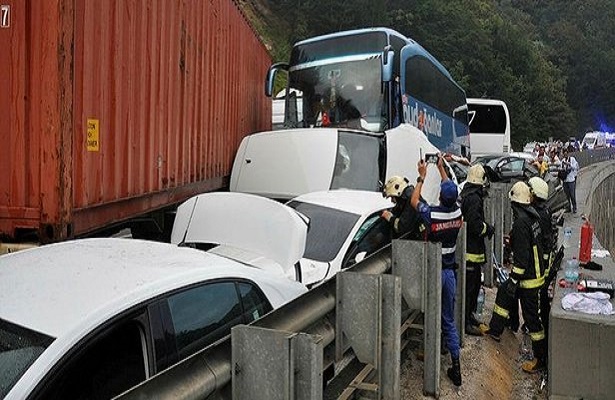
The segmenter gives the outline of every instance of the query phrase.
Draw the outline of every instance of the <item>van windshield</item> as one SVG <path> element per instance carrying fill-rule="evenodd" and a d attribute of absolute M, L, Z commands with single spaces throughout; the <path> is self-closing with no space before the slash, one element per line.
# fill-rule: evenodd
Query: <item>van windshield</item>
<path fill-rule="evenodd" d="M 21 377 L 34 362 L 52 342 L 53 338 L 4 320 L 0 319 L 0 398 L 4 398 Z"/>
<path fill-rule="evenodd" d="M 371 191 L 379 191 L 380 161 L 380 152 L 381 140 L 379 137 L 353 132 L 339 131 L 338 142 L 338 148 L 332 182 L 330 189 L 353 189 Z"/>

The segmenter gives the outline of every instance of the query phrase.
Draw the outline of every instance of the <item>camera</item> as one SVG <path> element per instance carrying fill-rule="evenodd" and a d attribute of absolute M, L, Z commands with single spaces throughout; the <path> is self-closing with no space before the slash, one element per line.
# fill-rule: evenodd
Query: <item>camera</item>
<path fill-rule="evenodd" d="M 438 155 L 436 154 L 426 154 L 425 157 L 425 161 L 426 163 L 430 163 L 437 164 L 438 160 Z"/>

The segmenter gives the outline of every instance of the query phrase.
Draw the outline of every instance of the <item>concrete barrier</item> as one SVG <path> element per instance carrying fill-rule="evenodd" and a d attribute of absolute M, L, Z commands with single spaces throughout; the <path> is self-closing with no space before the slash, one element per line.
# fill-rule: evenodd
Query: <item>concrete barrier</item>
<path fill-rule="evenodd" d="M 595 188 L 590 192 L 591 199 L 589 212 L 590 218 L 595 228 L 595 235 L 599 238 L 600 242 L 611 254 L 615 254 L 615 163 L 612 163 L 601 171 L 600 175 L 605 176 L 603 179 L 598 178 Z"/>
<path fill-rule="evenodd" d="M 612 376 L 615 366 L 615 315 L 593 315 L 562 309 L 562 298 L 568 293 L 556 284 L 550 317 L 549 344 L 549 387 L 550 399 L 555 400 L 584 398 L 589 399 L 612 399 L 615 392 L 615 381 Z M 577 183 L 577 197 L 579 214 L 566 214 L 565 226 L 572 228 L 571 246 L 566 249 L 564 262 L 574 256 L 578 256 L 581 222 L 580 213 L 588 214 L 595 225 L 598 238 L 594 238 L 594 248 L 605 242 L 613 239 L 613 230 L 613 202 L 615 195 L 615 163 L 604 162 L 581 169 Z M 604 266 L 602 271 L 592 271 L 581 269 L 581 274 L 599 279 L 615 280 L 615 263 L 612 256 L 595 260 Z M 559 272 L 558 279 L 563 278 L 563 272 Z"/>

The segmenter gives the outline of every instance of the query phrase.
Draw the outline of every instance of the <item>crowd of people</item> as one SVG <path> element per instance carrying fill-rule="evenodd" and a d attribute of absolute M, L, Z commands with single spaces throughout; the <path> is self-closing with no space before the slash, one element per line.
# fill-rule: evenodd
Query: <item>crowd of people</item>
<path fill-rule="evenodd" d="M 532 163 L 539 171 L 540 177 L 544 178 L 547 173 L 550 173 L 562 180 L 565 194 L 570 204 L 570 209 L 573 213 L 577 213 L 576 192 L 576 181 L 579 165 L 576 158 L 570 154 L 577 151 L 577 147 L 570 145 L 567 146 L 560 141 L 547 144 L 536 144 L 532 153 L 534 160 Z"/>
<path fill-rule="evenodd" d="M 499 287 L 491 320 L 488 324 L 482 323 L 475 314 L 481 283 L 481 275 L 487 259 L 485 240 L 493 236 L 495 228 L 484 219 L 484 200 L 488 191 L 484 167 L 479 164 L 470 166 L 467 179 L 460 193 L 445 171 L 443 156 L 438 156 L 437 166 L 441 179 L 439 204 L 435 206 L 428 205 L 420 196 L 427 169 L 427 162 L 419 160 L 417 182 L 414 186 L 405 177 L 395 176 L 388 179 L 383 195 L 391 199 L 395 207 L 382 213 L 382 217 L 390 223 L 395 236 L 442 243 L 442 298 L 441 321 L 443 339 L 446 347 L 451 356 L 451 365 L 446 374 L 455 386 L 461 386 L 462 380 L 459 345 L 460 341 L 454 319 L 455 295 L 457 284 L 456 244 L 459 231 L 464 220 L 467 224 L 465 253 L 466 271 L 466 300 L 465 333 L 478 336 L 486 335 L 498 341 L 505 327 L 515 331 L 519 329 L 519 303 L 524 322 L 523 329 L 528 333 L 532 341 L 534 358 L 524 363 L 521 368 L 529 374 L 546 369 L 547 354 L 546 333 L 548 314 L 547 277 L 552 264 L 556 245 L 556 229 L 553 225 L 550 209 L 545 204 L 549 190 L 548 185 L 541 177 L 532 177 L 528 182 L 522 181 L 515 183 L 509 193 L 514 218 L 508 241 L 513 254 L 511 272 L 507 281 Z M 562 149 L 560 162 L 572 164 L 567 149 Z M 544 158 L 544 150 L 539 149 L 537 154 Z"/>

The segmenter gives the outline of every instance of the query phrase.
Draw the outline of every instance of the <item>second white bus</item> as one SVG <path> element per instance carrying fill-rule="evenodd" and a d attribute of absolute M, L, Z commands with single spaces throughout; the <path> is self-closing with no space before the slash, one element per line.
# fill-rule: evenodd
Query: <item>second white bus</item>
<path fill-rule="evenodd" d="M 472 159 L 482 155 L 500 153 L 507 153 L 512 151 L 510 141 L 510 118 L 507 106 L 503 101 L 494 99 L 472 98 L 467 98 L 468 114 L 470 137 L 470 144 Z"/>

